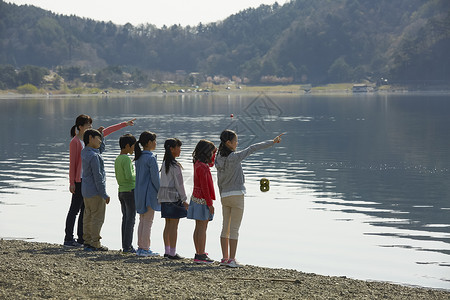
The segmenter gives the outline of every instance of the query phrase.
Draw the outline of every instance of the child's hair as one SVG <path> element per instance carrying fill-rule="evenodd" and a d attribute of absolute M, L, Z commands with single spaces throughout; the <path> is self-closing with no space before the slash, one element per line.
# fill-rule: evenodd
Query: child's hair
<path fill-rule="evenodd" d="M 98 130 L 94 129 L 89 129 L 85 131 L 83 138 L 84 144 L 87 145 L 89 144 L 89 138 L 90 136 L 95 137 L 97 136 L 102 137 L 102 135 Z"/>
<path fill-rule="evenodd" d="M 197 162 L 195 161 L 200 161 L 204 163 L 208 164 L 212 162 L 212 157 L 213 153 L 216 148 L 214 144 L 210 141 L 202 139 L 198 143 L 192 155 L 193 157 L 193 163 Z"/>
<path fill-rule="evenodd" d="M 227 141 L 231 141 L 236 138 L 237 138 L 237 133 L 231 130 L 227 129 L 221 132 L 220 139 L 221 142 L 218 150 L 221 156 L 226 157 L 232 152 L 233 152 L 226 144 Z"/>
<path fill-rule="evenodd" d="M 76 119 L 75 125 L 71 127 L 71 136 L 72 138 L 75 137 L 76 133 L 76 129 L 80 130 L 79 129 L 79 127 L 84 125 L 87 124 L 92 124 L 93 121 L 91 117 L 87 115 L 83 114 L 80 114 Z"/>
<path fill-rule="evenodd" d="M 119 144 L 121 149 L 125 149 L 126 145 L 130 145 L 130 147 L 136 143 L 136 139 L 133 135 L 129 134 L 124 134 L 126 135 L 122 135 L 119 139 Z"/>
<path fill-rule="evenodd" d="M 140 157 L 142 153 L 142 151 L 139 145 L 139 144 L 143 146 L 143 147 L 148 144 L 148 142 L 156 140 L 156 134 L 152 132 L 148 131 L 143 131 L 145 132 L 142 132 L 136 144 L 135 149 L 135 159 L 133 160 L 138 160 Z"/>
<path fill-rule="evenodd" d="M 173 164 L 177 164 L 181 166 L 176 160 L 173 156 L 170 148 L 181 147 L 182 143 L 179 139 L 175 138 L 170 138 L 165 141 L 164 145 L 165 151 L 164 158 L 165 170 L 166 174 L 168 173 L 171 165 Z"/>

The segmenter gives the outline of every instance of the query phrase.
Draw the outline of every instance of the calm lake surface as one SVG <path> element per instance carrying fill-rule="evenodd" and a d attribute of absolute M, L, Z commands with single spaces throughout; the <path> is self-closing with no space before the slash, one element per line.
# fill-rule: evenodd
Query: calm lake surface
<path fill-rule="evenodd" d="M 93 119 L 95 128 L 137 118 L 136 125 L 114 133 L 106 138 L 107 150 L 104 154 L 107 173 L 107 190 L 111 197 L 102 231 L 102 243 L 111 249 L 120 249 L 120 231 L 121 215 L 114 172 L 114 160 L 119 152 L 118 137 L 128 132 L 138 136 L 144 129 L 158 133 L 157 155 L 160 166 L 163 156 L 163 143 L 166 138 L 177 137 L 183 141 L 180 161 L 184 167 L 185 186 L 188 193 L 192 192 L 192 173 L 191 152 L 200 138 L 207 138 L 219 146 L 219 136 L 222 129 L 231 128 L 239 133 L 239 150 L 252 143 L 270 139 L 283 132 L 287 132 L 280 144 L 252 155 L 243 163 L 247 189 L 245 213 L 241 229 L 237 259 L 244 264 L 295 269 L 299 271 L 438 288 L 450 289 L 450 96 L 445 94 L 299 95 L 283 96 L 191 95 L 186 94 L 114 98 L 100 97 L 24 99 L 0 99 L 0 238 L 16 238 L 55 243 L 63 243 L 65 219 L 72 195 L 68 192 L 68 177 L 70 129 L 79 113 L 89 114 Z M 212 258 L 220 260 L 221 205 L 219 200 L 215 202 L 216 214 L 208 229 L 207 250 Z M 182 219 L 179 230 L 178 253 L 187 257 L 195 255 L 192 237 L 194 221 Z M 152 250 L 163 252 L 162 230 L 165 224 L 157 213 L 152 232 Z M 270 191 L 261 193 L 259 181 L 263 177 L 270 179 Z M 212 168 L 213 177 L 216 181 L 216 170 Z"/>

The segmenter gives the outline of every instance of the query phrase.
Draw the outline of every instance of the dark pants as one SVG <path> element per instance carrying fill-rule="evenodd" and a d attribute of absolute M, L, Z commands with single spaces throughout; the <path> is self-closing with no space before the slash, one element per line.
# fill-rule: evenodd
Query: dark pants
<path fill-rule="evenodd" d="M 122 250 L 128 250 L 132 247 L 132 243 L 134 228 L 135 223 L 136 211 L 134 196 L 134 190 L 128 192 L 119 192 L 119 200 L 121 204 L 122 218 L 122 224 L 121 228 L 122 238 Z"/>
<path fill-rule="evenodd" d="M 83 223 L 84 207 L 84 203 L 81 191 L 81 182 L 79 183 L 75 182 L 75 192 L 72 196 L 71 204 L 69 210 L 66 220 L 65 235 L 65 241 L 72 241 L 74 238 L 73 234 L 74 232 L 74 227 L 77 214 L 79 213 L 77 231 L 78 238 L 77 242 L 82 244 L 84 243 L 83 236 Z"/>

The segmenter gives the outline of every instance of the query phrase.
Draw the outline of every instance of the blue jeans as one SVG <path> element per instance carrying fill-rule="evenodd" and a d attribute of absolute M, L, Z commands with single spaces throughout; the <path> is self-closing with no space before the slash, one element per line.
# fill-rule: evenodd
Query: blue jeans
<path fill-rule="evenodd" d="M 134 228 L 135 223 L 136 211 L 134 196 L 134 190 L 128 192 L 119 192 L 119 200 L 121 204 L 122 218 L 122 224 L 121 228 L 122 238 L 122 250 L 128 250 L 132 247 L 132 243 Z"/>
<path fill-rule="evenodd" d="M 78 213 L 80 213 L 78 219 L 77 229 L 78 243 L 82 244 L 84 243 L 83 236 L 83 226 L 84 204 L 83 197 L 81 191 L 81 183 L 75 182 L 75 192 L 72 196 L 71 204 L 69 210 L 66 220 L 65 231 L 65 236 L 64 241 L 70 241 L 74 240 L 74 236 L 73 236 L 76 217 Z"/>

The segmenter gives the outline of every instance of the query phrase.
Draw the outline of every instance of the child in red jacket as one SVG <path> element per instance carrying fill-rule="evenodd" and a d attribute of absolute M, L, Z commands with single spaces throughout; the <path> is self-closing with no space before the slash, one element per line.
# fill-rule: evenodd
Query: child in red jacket
<path fill-rule="evenodd" d="M 209 221 L 213 220 L 214 211 L 213 200 L 215 200 L 215 193 L 210 169 L 214 164 L 215 154 L 217 149 L 212 142 L 205 140 L 200 140 L 197 145 L 193 153 L 194 173 L 194 187 L 187 215 L 187 218 L 196 220 L 196 224 L 193 237 L 196 250 L 194 261 L 197 263 L 210 263 L 215 262 L 211 259 L 210 259 L 205 251 L 207 226 Z"/>

